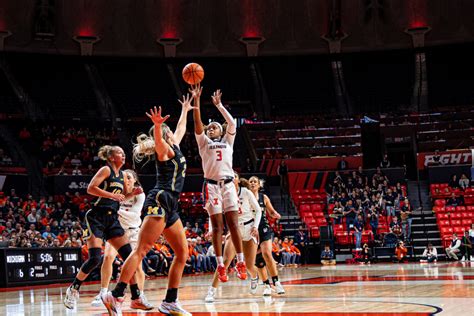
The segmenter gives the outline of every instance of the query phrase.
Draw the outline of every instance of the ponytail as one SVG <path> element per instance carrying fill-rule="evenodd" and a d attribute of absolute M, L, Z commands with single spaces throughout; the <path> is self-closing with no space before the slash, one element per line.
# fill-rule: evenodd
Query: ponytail
<path fill-rule="evenodd" d="M 106 161 L 110 160 L 109 159 L 113 154 L 116 150 L 120 149 L 121 148 L 117 146 L 105 145 L 101 147 L 100 148 L 98 152 L 98 156 L 101 160 Z"/>

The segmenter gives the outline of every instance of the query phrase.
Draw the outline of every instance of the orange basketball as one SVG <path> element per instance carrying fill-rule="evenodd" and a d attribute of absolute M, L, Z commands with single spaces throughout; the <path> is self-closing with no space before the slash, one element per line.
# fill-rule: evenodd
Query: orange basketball
<path fill-rule="evenodd" d="M 197 84 L 201 82 L 203 80 L 204 76 L 204 69 L 199 64 L 195 63 L 189 63 L 183 68 L 182 75 L 185 82 L 191 85 Z"/>

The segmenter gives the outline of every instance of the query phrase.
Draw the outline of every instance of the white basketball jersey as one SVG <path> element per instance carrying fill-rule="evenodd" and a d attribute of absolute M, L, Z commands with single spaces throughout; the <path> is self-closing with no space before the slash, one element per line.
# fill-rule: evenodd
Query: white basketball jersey
<path fill-rule="evenodd" d="M 235 136 L 227 133 L 222 137 L 220 141 L 213 141 L 203 132 L 201 135 L 195 134 L 199 148 L 199 152 L 202 160 L 202 165 L 204 173 L 204 178 L 218 181 L 227 178 L 234 178 L 233 163 L 233 147 Z"/>
<path fill-rule="evenodd" d="M 244 187 L 240 187 L 239 198 L 240 204 L 238 220 L 239 220 L 239 223 L 243 223 L 247 222 L 252 219 L 257 220 L 256 215 L 261 215 L 261 209 L 259 204 L 254 195 L 251 191 Z M 254 226 L 258 227 L 260 221 L 254 223 Z"/>
<path fill-rule="evenodd" d="M 121 225 L 124 229 L 135 228 L 140 227 L 141 223 L 141 216 L 143 205 L 145 201 L 145 194 L 141 192 L 141 194 L 134 196 L 123 202 L 121 204 L 118 212 L 119 216 L 119 220 Z"/>

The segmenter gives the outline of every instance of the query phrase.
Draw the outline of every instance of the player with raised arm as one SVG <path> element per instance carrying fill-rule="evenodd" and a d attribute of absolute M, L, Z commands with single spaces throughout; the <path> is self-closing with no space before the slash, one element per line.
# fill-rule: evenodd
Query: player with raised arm
<path fill-rule="evenodd" d="M 120 278 L 114 290 L 101 296 L 103 302 L 111 315 L 121 315 L 121 305 L 124 299 L 124 294 L 126 286 L 134 272 L 141 263 L 143 258 L 162 234 L 170 245 L 174 252 L 174 257 L 168 275 L 168 286 L 165 298 L 159 308 L 160 312 L 166 314 L 189 316 L 192 314 L 182 308 L 178 300 L 178 289 L 187 259 L 188 246 L 183 226 L 178 213 L 179 196 L 183 189 L 186 167 L 186 160 L 179 147 L 186 130 L 187 113 L 192 109 L 191 100 L 188 94 L 181 102 L 182 108 L 181 115 L 174 134 L 164 122 L 168 119 L 169 115 L 162 117 L 161 106 L 158 110 L 155 106 L 146 114 L 154 124 L 150 131 L 149 136 L 142 134 L 137 137 L 138 143 L 134 145 L 134 159 L 139 162 L 145 157 L 155 155 L 157 179 L 155 187 L 149 191 L 145 202 L 144 213 L 145 217 L 139 235 L 138 245 L 124 264 Z"/>
<path fill-rule="evenodd" d="M 212 243 L 216 253 L 218 278 L 222 282 L 227 282 L 228 280 L 222 254 L 221 238 L 224 228 L 224 215 L 237 255 L 237 276 L 244 281 L 247 277 L 242 245 L 242 239 L 238 223 L 239 200 L 233 182 L 234 177 L 233 164 L 233 148 L 236 132 L 236 124 L 232 116 L 225 108 L 221 102 L 222 93 L 219 89 L 212 94 L 212 102 L 225 119 L 227 127 L 217 122 L 211 122 L 205 128 L 202 122 L 200 110 L 200 97 L 202 90 L 199 84 L 192 87 L 191 91 L 194 98 L 194 111 L 193 111 L 195 134 L 199 149 L 204 173 L 203 193 L 204 201 L 204 207 L 210 216 L 212 227 Z"/>

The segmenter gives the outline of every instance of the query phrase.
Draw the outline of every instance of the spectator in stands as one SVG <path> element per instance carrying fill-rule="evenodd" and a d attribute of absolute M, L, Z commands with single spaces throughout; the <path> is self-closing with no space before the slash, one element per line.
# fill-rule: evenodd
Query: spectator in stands
<path fill-rule="evenodd" d="M 336 224 L 341 224 L 342 220 L 342 218 L 344 215 L 344 207 L 342 206 L 340 201 L 335 201 L 333 212 L 334 222 Z"/>
<path fill-rule="evenodd" d="M 280 178 L 280 193 L 287 192 L 288 188 L 288 167 L 287 167 L 285 159 L 282 159 L 278 167 L 277 172 Z"/>
<path fill-rule="evenodd" d="M 456 196 L 454 192 L 450 195 L 452 196 L 448 199 L 447 198 L 446 205 L 449 206 L 453 206 L 455 207 L 461 205 L 460 201 Z"/>
<path fill-rule="evenodd" d="M 34 224 L 38 223 L 41 219 L 41 215 L 37 213 L 37 212 L 36 208 L 32 208 L 31 211 L 31 212 L 27 217 L 27 219 L 28 223 L 33 224 Z"/>
<path fill-rule="evenodd" d="M 371 205 L 368 211 L 368 217 L 367 215 L 372 231 L 374 236 L 376 236 L 379 223 L 379 216 L 377 208 L 376 209 L 375 205 Z"/>
<path fill-rule="evenodd" d="M 72 172 L 72 175 L 82 175 L 82 173 L 80 169 L 79 170 L 79 166 L 75 166 Z"/>
<path fill-rule="evenodd" d="M 420 260 L 420 263 L 429 263 L 436 262 L 437 260 L 437 249 L 430 243 L 428 243 L 428 244 L 424 251 Z"/>
<path fill-rule="evenodd" d="M 193 240 L 193 244 L 196 239 L 195 244 L 195 249 L 198 255 L 198 262 L 200 263 L 200 267 L 202 272 L 210 272 L 211 270 L 211 265 L 210 258 L 206 256 L 206 250 L 202 243 L 202 238 L 198 236 L 197 238 Z"/>
<path fill-rule="evenodd" d="M 294 240 L 292 239 L 290 239 L 289 243 L 292 256 L 292 266 L 296 268 L 300 263 L 301 257 L 301 253 L 299 249 L 294 245 Z"/>
<path fill-rule="evenodd" d="M 449 187 L 453 188 L 451 189 L 455 189 L 459 188 L 459 182 L 457 178 L 457 175 L 455 174 L 453 174 L 449 183 L 448 182 Z"/>
<path fill-rule="evenodd" d="M 192 228 L 192 232 L 197 236 L 201 235 L 202 234 L 202 230 L 199 226 L 199 223 L 197 222 L 195 222 L 195 226 Z"/>
<path fill-rule="evenodd" d="M 398 223 L 398 219 L 395 215 L 394 217 L 393 215 L 392 220 L 390 223 L 390 232 L 394 234 L 400 239 L 402 235 L 402 231 L 399 221 Z"/>
<path fill-rule="evenodd" d="M 291 246 L 290 248 L 289 242 L 287 237 L 286 236 L 281 244 L 281 246 L 282 264 L 286 267 L 291 265 L 293 260 L 291 250 Z"/>
<path fill-rule="evenodd" d="M 383 168 L 389 168 L 390 166 L 391 165 L 387 154 L 384 154 L 382 161 L 380 163 L 380 167 Z"/>
<path fill-rule="evenodd" d="M 299 250 L 301 254 L 301 262 L 302 264 L 306 264 L 307 260 L 306 256 L 307 256 L 306 250 L 306 246 L 308 241 L 308 236 L 306 231 L 304 230 L 302 225 L 299 225 L 299 230 L 295 233 L 294 237 L 295 245 Z"/>
<path fill-rule="evenodd" d="M 331 251 L 330 246 L 329 244 L 325 244 L 324 249 L 325 250 L 321 251 L 321 264 L 324 265 L 334 265 L 336 264 L 336 260 L 334 258 L 334 254 L 332 250 Z"/>
<path fill-rule="evenodd" d="M 400 216 L 402 228 L 403 235 L 405 236 L 405 240 L 410 240 L 411 234 L 412 220 L 413 222 L 412 214 L 413 210 L 410 203 L 408 199 L 405 199 L 403 205 L 400 210 Z"/>
<path fill-rule="evenodd" d="M 453 237 L 451 244 L 448 248 L 445 249 L 448 258 L 450 258 L 456 260 L 456 261 L 459 260 L 458 256 L 456 255 L 460 253 L 461 241 L 458 237 L 456 233 L 455 234 L 454 232 Z"/>
<path fill-rule="evenodd" d="M 469 232 L 467 229 L 464 233 L 463 237 L 461 239 L 461 244 L 460 249 L 463 257 L 462 257 L 461 261 L 470 261 L 471 256 L 472 252 L 472 243 L 469 237 Z"/>
<path fill-rule="evenodd" d="M 215 270 L 217 267 L 217 263 L 216 254 L 214 248 L 214 247 L 211 243 L 207 250 L 206 256 L 210 259 L 211 265 L 211 271 L 215 271 Z"/>
<path fill-rule="evenodd" d="M 435 154 L 434 152 L 432 163 L 431 161 L 430 165 L 436 166 L 441 164 L 441 156 L 439 154 L 439 150 L 435 150 Z"/>
<path fill-rule="evenodd" d="M 20 132 L 19 134 L 19 138 L 23 141 L 27 140 L 31 138 L 31 135 L 29 131 L 25 126 Z"/>
<path fill-rule="evenodd" d="M 356 250 L 362 250 L 361 248 L 361 244 L 362 234 L 365 226 L 363 218 L 361 214 L 359 214 L 354 224 L 354 234 L 356 241 Z"/>
<path fill-rule="evenodd" d="M 349 168 L 349 164 L 348 163 L 345 159 L 346 156 L 344 155 L 343 154 L 340 160 L 337 165 L 337 169 L 340 170 L 347 170 Z"/>
<path fill-rule="evenodd" d="M 471 223 L 471 228 L 469 229 L 469 233 L 470 239 L 472 244 L 474 244 L 474 222 L 472 225 Z"/>
<path fill-rule="evenodd" d="M 460 178 L 459 181 L 459 187 L 463 190 L 465 190 L 470 187 L 470 181 L 468 177 L 463 173 Z"/>
<path fill-rule="evenodd" d="M 353 228 L 356 217 L 356 211 L 353 205 L 352 204 L 352 200 L 348 200 L 344 210 L 344 215 L 346 219 L 346 229 L 348 233 L 349 233 L 352 228 Z"/>
<path fill-rule="evenodd" d="M 54 239 L 56 238 L 56 236 L 51 230 L 51 226 L 49 225 L 48 224 L 45 228 L 45 230 L 42 235 L 43 238 L 47 238 L 48 234 L 49 235 Z"/>
<path fill-rule="evenodd" d="M 395 209 L 396 211 L 395 205 L 398 195 L 394 192 L 389 188 L 390 189 L 387 189 L 386 193 L 383 197 L 383 199 L 385 207 L 387 214 L 387 216 L 395 216 L 396 214 Z"/>

